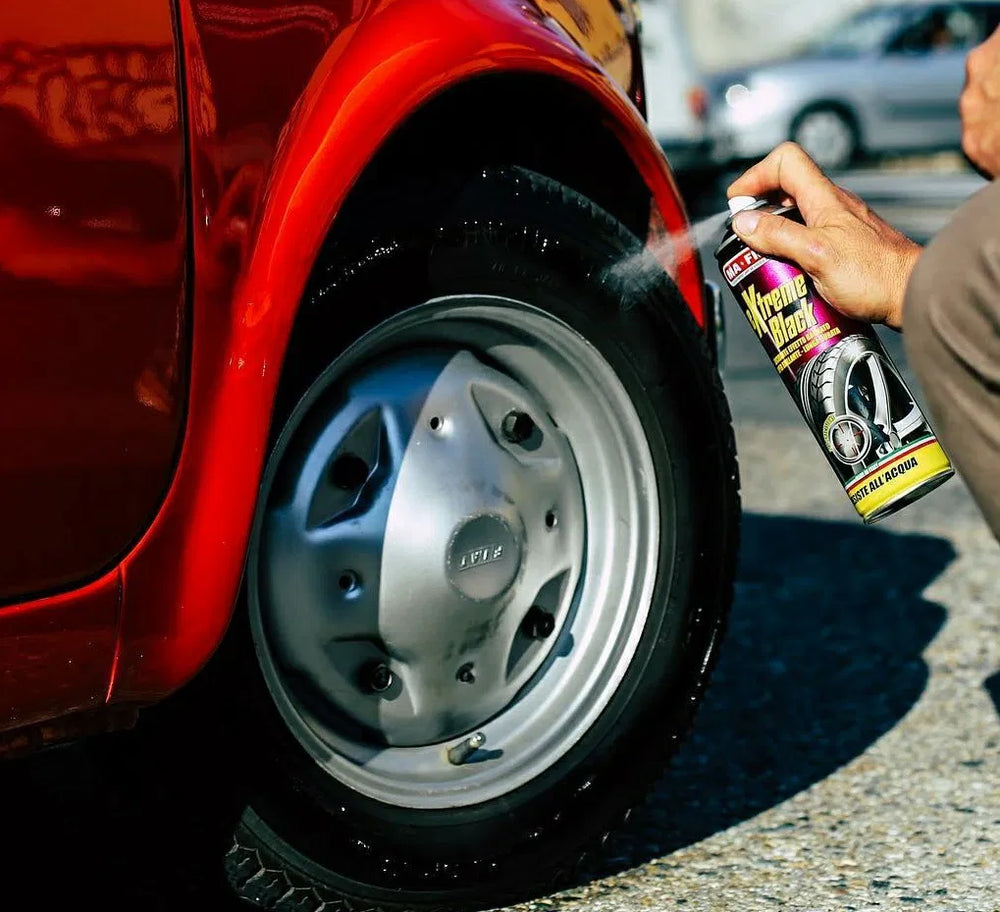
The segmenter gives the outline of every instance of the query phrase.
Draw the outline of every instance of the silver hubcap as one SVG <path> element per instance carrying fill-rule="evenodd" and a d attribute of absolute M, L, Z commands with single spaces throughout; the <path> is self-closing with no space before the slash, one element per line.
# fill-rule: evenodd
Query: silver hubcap
<path fill-rule="evenodd" d="M 603 357 L 569 326 L 529 306 L 493 297 L 440 299 L 395 318 L 366 336 L 327 371 L 296 411 L 272 458 L 250 556 L 249 587 L 252 626 L 267 684 L 288 726 L 317 762 L 340 781 L 378 800 L 411 807 L 454 807 L 496 798 L 538 775 L 576 743 L 606 706 L 633 657 L 649 607 L 660 538 L 657 492 L 648 444 L 628 394 Z"/>
<path fill-rule="evenodd" d="M 843 167 L 848 163 L 853 149 L 853 137 L 850 127 L 841 116 L 831 111 L 817 111 L 804 116 L 796 132 L 795 140 L 817 163 L 820 167 L 827 168 Z"/>

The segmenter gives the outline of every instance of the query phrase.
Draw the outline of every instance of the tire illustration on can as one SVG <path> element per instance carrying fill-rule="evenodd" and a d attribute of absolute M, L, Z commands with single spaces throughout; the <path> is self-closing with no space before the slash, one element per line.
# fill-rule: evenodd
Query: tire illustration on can
<path fill-rule="evenodd" d="M 823 436 L 825 447 L 842 461 L 860 468 L 866 467 L 898 450 L 903 445 L 931 434 L 929 427 L 893 363 L 862 335 L 848 336 L 842 343 L 824 352 L 808 363 L 798 378 L 801 410 L 822 428 L 827 423 Z M 863 453 L 846 445 L 847 439 L 855 437 L 866 442 Z"/>
<path fill-rule="evenodd" d="M 868 523 L 883 518 L 931 491 L 954 474 L 950 462 L 902 377 L 871 327 L 841 315 L 818 294 L 809 278 L 792 262 L 762 256 L 746 246 L 728 226 L 715 255 L 724 277 L 748 321 L 816 437 L 859 514 Z M 796 207 L 776 207 L 763 200 L 740 197 L 730 201 L 732 214 L 752 207 L 802 222 Z"/>

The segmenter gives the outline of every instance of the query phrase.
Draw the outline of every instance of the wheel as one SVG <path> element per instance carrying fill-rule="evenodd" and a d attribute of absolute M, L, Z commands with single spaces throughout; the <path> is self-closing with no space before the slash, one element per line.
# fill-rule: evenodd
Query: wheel
<path fill-rule="evenodd" d="M 822 169 L 829 171 L 843 170 L 851 164 L 858 151 L 859 141 L 855 123 L 842 111 L 829 107 L 816 107 L 801 113 L 793 125 L 791 139 L 802 147 Z"/>
<path fill-rule="evenodd" d="M 507 169 L 392 191 L 372 212 L 365 240 L 335 239 L 336 256 L 314 282 L 293 347 L 248 556 L 244 604 L 230 645 L 240 661 L 229 705 L 250 784 L 226 864 L 237 894 L 267 908 L 355 908 L 475 908 L 554 889 L 648 791 L 689 724 L 717 651 L 730 598 L 738 522 L 737 470 L 727 408 L 701 336 L 674 287 L 621 225 L 578 194 L 530 171 Z M 378 229 L 386 211 L 400 213 L 392 235 Z M 331 361 L 329 339 L 351 341 Z"/>

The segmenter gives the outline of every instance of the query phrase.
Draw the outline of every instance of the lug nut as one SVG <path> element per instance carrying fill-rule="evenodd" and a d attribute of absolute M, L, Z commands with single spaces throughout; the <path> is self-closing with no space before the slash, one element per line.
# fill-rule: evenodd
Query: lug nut
<path fill-rule="evenodd" d="M 531 436 L 535 428 L 534 422 L 527 413 L 515 410 L 508 413 L 503 419 L 501 426 L 502 434 L 507 441 L 516 444 L 522 444 Z"/>
<path fill-rule="evenodd" d="M 383 693 L 391 687 L 394 681 L 394 676 L 388 665 L 379 661 L 372 661 L 363 666 L 360 673 L 360 680 L 363 689 L 370 693 Z"/>
<path fill-rule="evenodd" d="M 537 606 L 532 606 L 524 617 L 521 627 L 523 634 L 532 639 L 544 639 L 551 635 L 556 624 L 552 614 Z"/>
<path fill-rule="evenodd" d="M 457 680 L 463 683 L 470 684 L 475 682 L 474 664 L 470 662 L 462 665 L 458 670 L 456 674 Z"/>
<path fill-rule="evenodd" d="M 454 765 L 460 765 L 466 761 L 469 756 L 484 745 L 486 741 L 485 735 L 481 732 L 477 732 L 447 751 L 448 761 Z"/>

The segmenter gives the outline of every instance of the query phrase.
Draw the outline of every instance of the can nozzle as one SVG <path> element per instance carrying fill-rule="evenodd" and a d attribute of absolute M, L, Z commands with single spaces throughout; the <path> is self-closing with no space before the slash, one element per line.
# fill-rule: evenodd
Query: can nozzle
<path fill-rule="evenodd" d="M 734 215 L 740 211 L 749 207 L 758 202 L 756 198 L 751 196 L 737 196 L 728 200 L 728 205 L 731 215 Z"/>

